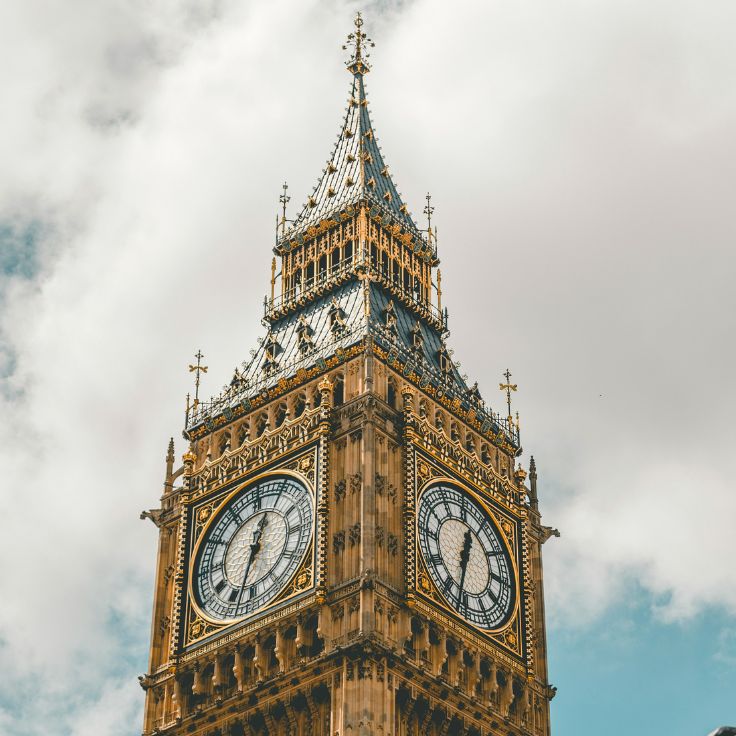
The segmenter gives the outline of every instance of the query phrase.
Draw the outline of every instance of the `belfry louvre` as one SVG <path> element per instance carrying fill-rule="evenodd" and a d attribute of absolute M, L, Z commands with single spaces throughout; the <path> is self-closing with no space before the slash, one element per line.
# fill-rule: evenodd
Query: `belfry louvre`
<path fill-rule="evenodd" d="M 144 513 L 158 526 L 159 538 L 149 670 L 140 680 L 146 694 L 143 733 L 212 736 L 409 736 L 549 734 L 549 701 L 554 693 L 547 680 L 541 546 L 553 530 L 541 525 L 533 457 L 526 472 L 518 462 L 521 450 L 518 422 L 512 416 L 510 374 L 506 371 L 507 413 L 489 410 L 478 390 L 461 376 L 447 346 L 447 312 L 443 309 L 436 235 L 427 198 L 427 228 L 418 228 L 394 183 L 375 137 L 364 87 L 370 43 L 358 13 L 349 41 L 350 93 L 337 144 L 314 191 L 294 220 L 286 219 L 286 187 L 264 319 L 267 331 L 252 356 L 219 396 L 200 402 L 198 392 L 202 353 L 196 356 L 197 395 L 187 409 L 183 463 L 178 468 L 170 441 L 161 507 Z"/>

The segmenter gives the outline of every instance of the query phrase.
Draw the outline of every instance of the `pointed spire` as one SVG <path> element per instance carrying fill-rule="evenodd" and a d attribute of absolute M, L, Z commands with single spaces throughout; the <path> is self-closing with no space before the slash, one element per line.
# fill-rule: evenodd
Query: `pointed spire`
<path fill-rule="evenodd" d="M 530 490 L 529 497 L 532 508 L 537 509 L 538 507 L 537 482 L 537 473 L 535 461 L 533 455 L 530 458 L 529 470 Z"/>
<path fill-rule="evenodd" d="M 375 136 L 368 109 L 363 76 L 369 71 L 367 50 L 375 45 L 362 29 L 364 22 L 359 12 L 355 19 L 355 30 L 349 36 L 343 48 L 352 50 L 347 66 L 353 77 L 348 105 L 335 148 L 317 185 L 299 214 L 286 230 L 281 232 L 280 241 L 299 240 L 310 227 L 324 220 L 334 219 L 341 211 L 349 210 L 360 202 L 366 202 L 386 219 L 385 224 L 395 223 L 418 238 L 424 236 L 412 219 L 392 179 Z"/>

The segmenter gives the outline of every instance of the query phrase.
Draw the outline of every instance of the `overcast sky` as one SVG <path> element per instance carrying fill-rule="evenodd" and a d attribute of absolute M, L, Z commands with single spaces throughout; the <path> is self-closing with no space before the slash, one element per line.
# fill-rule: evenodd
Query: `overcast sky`
<path fill-rule="evenodd" d="M 544 547 L 553 682 L 561 688 L 552 708 L 555 733 L 699 735 L 736 716 L 736 570 L 733 560 L 734 494 L 735 318 L 736 4 L 727 0 L 404 2 L 247 2 L 243 0 L 13 0 L 0 4 L 0 386 L 0 671 L 0 734 L 125 736 L 141 731 L 143 697 L 135 679 L 146 667 L 156 543 L 155 527 L 138 520 L 140 509 L 158 506 L 168 437 L 180 438 L 190 358 L 201 347 L 210 366 L 203 392 L 217 393 L 262 334 L 260 305 L 267 286 L 280 183 L 289 180 L 292 212 L 305 201 L 332 148 L 350 87 L 340 46 L 359 7 L 376 44 L 367 85 L 374 126 L 396 182 L 420 222 L 425 192 L 432 191 L 454 355 L 494 408 L 503 406 L 497 387 L 504 368 L 512 370 L 525 450 L 537 459 L 543 519 L 563 533 Z"/>

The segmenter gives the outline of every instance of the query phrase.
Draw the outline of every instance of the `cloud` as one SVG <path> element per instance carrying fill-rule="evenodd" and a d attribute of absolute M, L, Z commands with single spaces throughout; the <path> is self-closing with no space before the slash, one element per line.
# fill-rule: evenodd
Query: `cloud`
<path fill-rule="evenodd" d="M 180 428 L 190 355 L 201 346 L 211 367 L 205 392 L 217 392 L 260 335 L 260 305 L 267 283 L 276 199 L 285 176 L 295 204 L 306 197 L 328 154 L 349 87 L 338 51 L 354 6 L 340 3 L 234 2 L 137 4 L 78 0 L 61 8 L 36 0 L 2 6 L 0 39 L 11 63 L 0 72 L 6 110 L 0 133 L 1 353 L 6 356 L 0 395 L 2 467 L 0 555 L 8 564 L 0 581 L 0 663 L 5 674 L 0 722 L 7 733 L 42 733 L 43 721 L 17 709 L 32 682 L 42 713 L 72 703 L 64 722 L 69 733 L 130 734 L 130 719 L 143 705 L 133 675 L 144 670 L 156 541 L 153 527 L 136 520 L 139 510 L 156 505 L 168 437 Z M 497 376 L 509 364 L 518 382 L 525 446 L 538 457 L 544 518 L 564 533 L 545 547 L 549 607 L 556 620 L 586 621 L 619 602 L 630 583 L 650 591 L 662 617 L 688 617 L 708 606 L 736 607 L 726 545 L 735 508 L 729 469 L 734 363 L 733 226 L 728 197 L 734 169 L 735 65 L 728 33 L 735 10 L 727 3 L 553 5 L 419 2 L 378 6 L 367 15 L 377 47 L 368 84 L 374 123 L 396 180 L 418 214 L 427 187 L 435 193 L 446 304 L 451 308 L 452 347 L 493 406 Z"/>

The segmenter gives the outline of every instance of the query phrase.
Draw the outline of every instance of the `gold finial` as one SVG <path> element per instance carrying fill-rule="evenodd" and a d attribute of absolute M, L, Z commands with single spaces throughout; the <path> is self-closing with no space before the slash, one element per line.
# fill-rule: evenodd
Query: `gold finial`
<path fill-rule="evenodd" d="M 509 425 L 513 427 L 513 420 L 511 406 L 511 392 L 516 392 L 518 388 L 516 384 L 511 384 L 510 382 L 511 374 L 508 368 L 502 375 L 506 378 L 506 383 L 498 384 L 501 391 L 506 391 L 507 397 L 507 401 Z"/>
<path fill-rule="evenodd" d="M 370 68 L 366 62 L 370 55 L 366 50 L 369 47 L 375 47 L 373 41 L 361 30 L 364 23 L 360 12 L 357 12 L 354 22 L 355 27 L 355 31 L 348 35 L 346 43 L 341 47 L 346 51 L 348 47 L 352 47 L 352 55 L 347 65 L 348 70 L 354 74 L 363 74 L 368 72 Z"/>
<path fill-rule="evenodd" d="M 441 278 L 441 271 L 442 270 L 438 269 L 437 274 L 437 290 L 438 306 L 438 310 L 441 315 L 442 309 L 442 301 Z"/>
<path fill-rule="evenodd" d="M 193 406 L 192 408 L 196 410 L 199 403 L 198 394 L 200 382 L 200 373 L 207 373 L 208 367 L 201 364 L 201 360 L 204 356 L 201 352 L 200 349 L 194 357 L 198 360 L 196 365 L 189 365 L 189 372 L 196 372 L 195 385 L 195 396 Z M 189 400 L 188 396 L 187 403 Z"/>
<path fill-rule="evenodd" d="M 276 267 L 276 258 L 273 256 L 271 266 L 271 302 L 273 303 L 275 296 Z"/>
<path fill-rule="evenodd" d="M 286 208 L 287 204 L 290 200 L 290 196 L 287 196 L 288 185 L 285 181 L 282 186 L 283 192 L 279 197 L 279 201 L 282 205 L 282 215 L 280 221 L 281 233 L 281 237 L 284 238 L 287 221 L 286 214 Z"/>
<path fill-rule="evenodd" d="M 425 198 L 427 203 L 423 211 L 427 218 L 427 223 L 428 243 L 431 248 L 432 236 L 431 217 L 433 213 L 435 208 L 431 204 L 431 196 L 429 192 L 428 192 Z"/>

